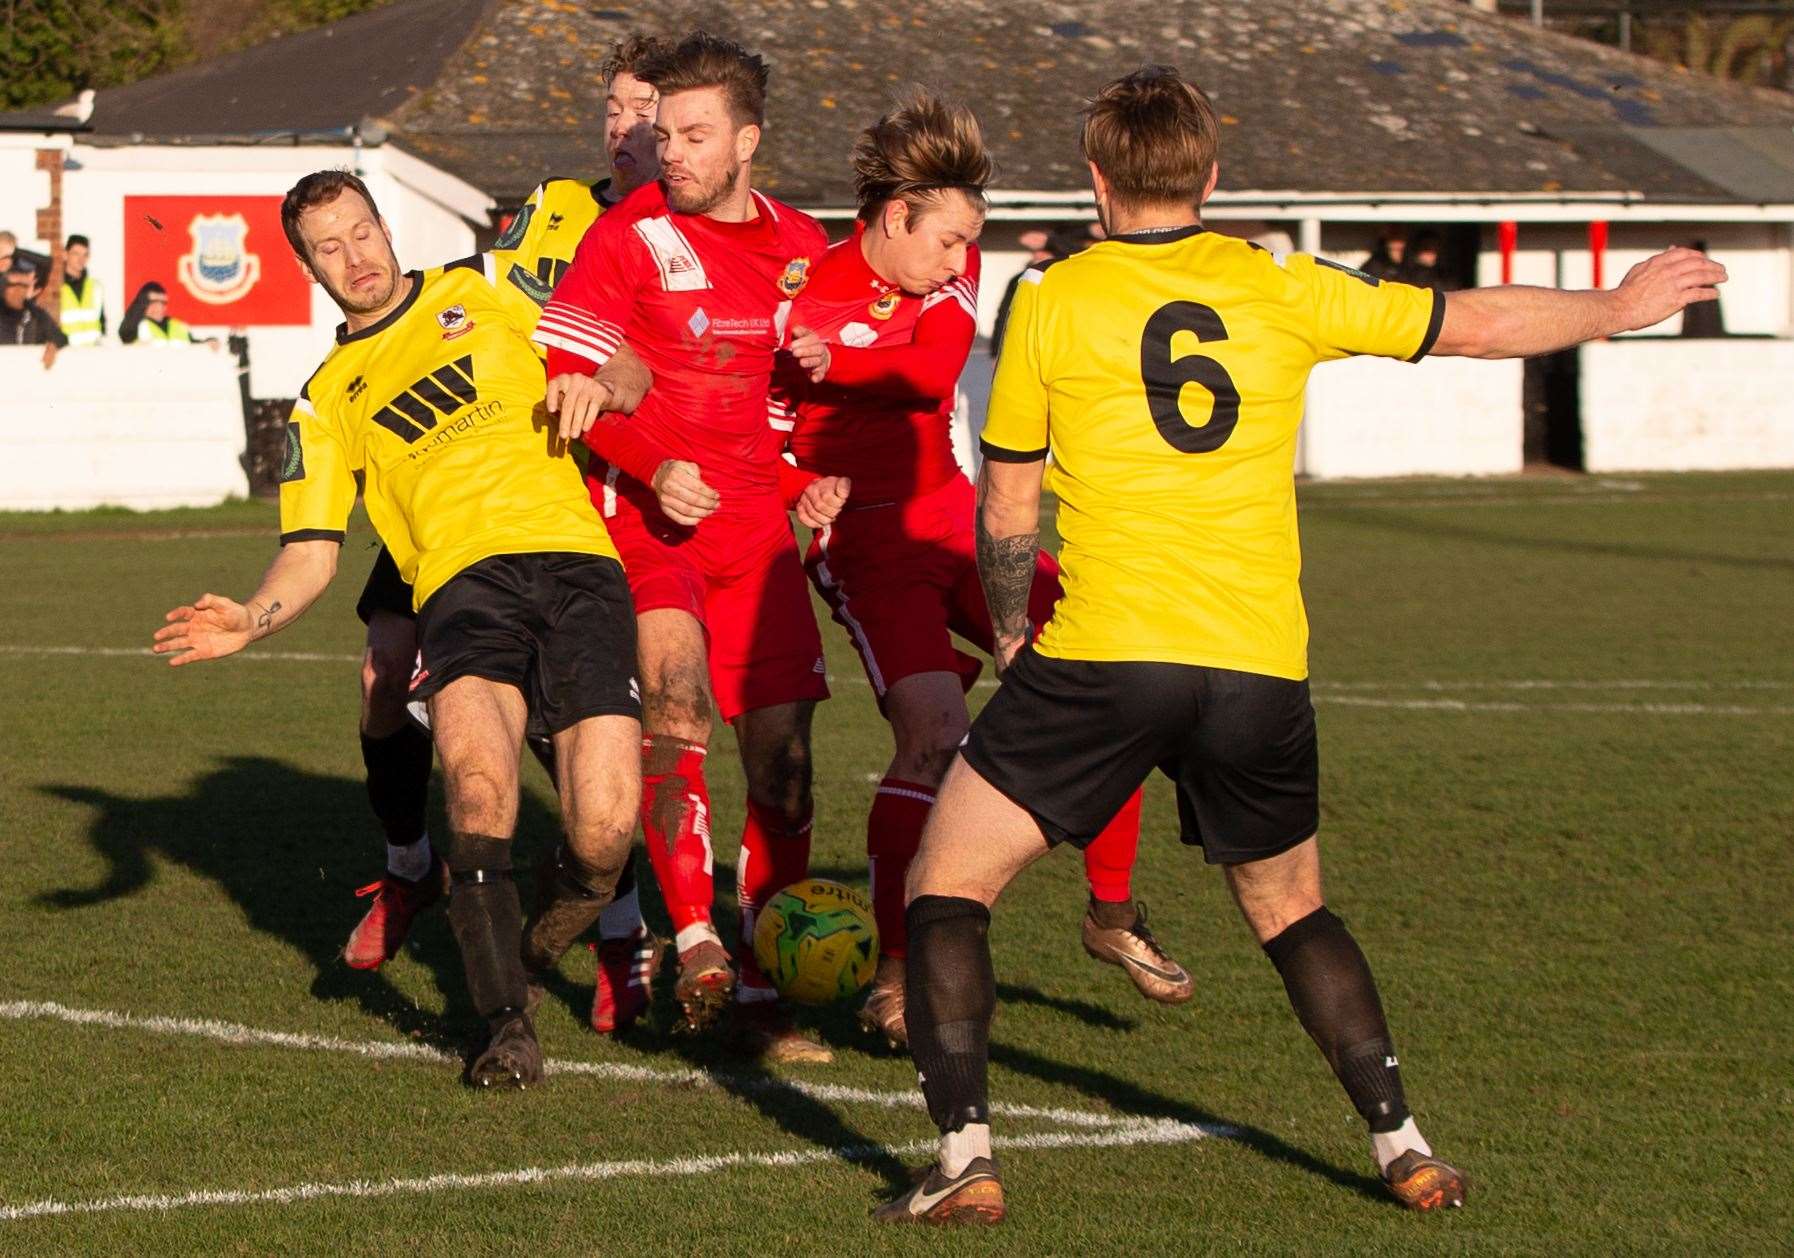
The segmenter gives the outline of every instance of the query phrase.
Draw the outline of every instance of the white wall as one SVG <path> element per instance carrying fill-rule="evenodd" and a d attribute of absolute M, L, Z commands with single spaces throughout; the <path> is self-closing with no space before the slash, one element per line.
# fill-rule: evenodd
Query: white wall
<path fill-rule="evenodd" d="M 347 146 L 96 147 L 76 145 L 64 181 L 64 230 L 88 235 L 93 245 L 92 269 L 106 292 L 109 327 L 115 331 L 131 294 L 124 291 L 123 197 L 138 195 L 283 195 L 302 175 L 321 168 L 353 166 L 356 152 Z M 360 171 L 392 227 L 401 266 L 422 268 L 471 253 L 475 244 L 469 214 L 482 214 L 491 201 L 472 187 L 434 170 L 390 145 L 360 150 Z M 250 331 L 251 391 L 257 397 L 293 397 L 329 349 L 341 314 L 322 289 L 313 289 L 310 326 L 257 328 Z M 296 265 L 281 241 L 277 251 L 263 258 L 267 266 Z M 198 326 L 202 334 L 228 335 L 228 327 Z"/>
<path fill-rule="evenodd" d="M 1618 340 L 1584 346 L 1581 351 L 1580 384 L 1585 468 L 1590 472 L 1660 470 L 1665 471 L 1794 467 L 1794 341 L 1726 340 Z"/>
<path fill-rule="evenodd" d="M 1321 364 L 1310 379 L 1298 472 L 1317 478 L 1381 477 L 1419 475 L 1500 475 L 1520 472 L 1523 462 L 1522 365 L 1517 361 L 1492 362 L 1454 358 L 1426 359 L 1416 364 L 1366 357 Z"/>
<path fill-rule="evenodd" d="M 7 404 L 0 408 L 0 509 L 74 509 L 115 504 L 139 509 L 211 505 L 249 493 L 241 460 L 245 446 L 242 410 L 233 357 L 201 347 L 165 348 L 101 346 L 61 352 L 51 369 L 43 369 L 41 347 L 0 347 L 0 380 L 5 382 Z"/>
<path fill-rule="evenodd" d="M 47 137 L 36 135 L 0 135 L 0 230 L 10 230 L 17 238 L 20 247 L 49 255 L 50 242 L 37 238 L 37 211 L 49 205 L 51 195 L 49 173 L 36 169 L 36 153 L 39 148 L 62 147 L 59 143 Z"/>

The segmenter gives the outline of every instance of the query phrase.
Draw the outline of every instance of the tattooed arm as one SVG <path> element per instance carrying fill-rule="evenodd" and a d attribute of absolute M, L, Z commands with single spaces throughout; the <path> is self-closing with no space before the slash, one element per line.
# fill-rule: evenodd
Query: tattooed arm
<path fill-rule="evenodd" d="M 304 540 L 287 543 L 263 576 L 260 586 L 245 605 L 208 592 L 194 603 L 175 608 L 165 616 L 166 625 L 155 633 L 152 648 L 156 654 L 169 655 L 172 666 L 231 655 L 255 641 L 284 628 L 300 615 L 324 592 L 335 573 L 341 543 L 334 540 Z"/>
<path fill-rule="evenodd" d="M 1035 573 L 1039 541 L 1039 508 L 1044 458 L 1018 462 L 1000 460 L 986 456 L 979 471 L 975 532 L 978 568 L 994 630 L 994 657 L 999 677 L 1032 632 L 1027 617 L 1029 597 Z"/>

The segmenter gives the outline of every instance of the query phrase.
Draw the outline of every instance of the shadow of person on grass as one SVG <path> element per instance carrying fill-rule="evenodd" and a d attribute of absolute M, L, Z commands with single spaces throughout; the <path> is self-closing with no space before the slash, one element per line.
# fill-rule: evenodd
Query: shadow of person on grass
<path fill-rule="evenodd" d="M 421 915 L 405 953 L 428 969 L 447 1006 L 440 1014 L 420 1008 L 380 972 L 354 971 L 341 960 L 343 944 L 367 904 L 351 896 L 357 886 L 378 875 L 384 865 L 382 841 L 360 780 L 307 772 L 269 757 L 229 756 L 181 795 L 140 800 L 81 785 L 42 784 L 40 792 L 94 810 L 87 837 L 108 868 L 92 886 L 64 888 L 37 896 L 39 905 L 73 913 L 141 894 L 155 883 L 154 856 L 173 861 L 213 881 L 239 906 L 252 929 L 284 942 L 303 955 L 314 969 L 309 995 L 323 1001 L 352 1001 L 402 1034 L 454 1053 L 477 1021 L 466 993 L 460 958 L 439 905 Z M 525 792 L 519 822 L 519 835 L 558 834 L 558 821 Z"/>
<path fill-rule="evenodd" d="M 1104 1070 L 1045 1057 L 1026 1048 L 994 1041 L 990 1046 L 990 1063 L 1045 1082 L 1072 1088 L 1130 1117 L 1163 1118 L 1210 1128 L 1226 1128 L 1228 1138 L 1251 1149 L 1267 1159 L 1304 1171 L 1378 1202 L 1399 1207 L 1376 1178 L 1329 1163 L 1267 1131 L 1223 1117 L 1194 1104 L 1158 1093 Z"/>

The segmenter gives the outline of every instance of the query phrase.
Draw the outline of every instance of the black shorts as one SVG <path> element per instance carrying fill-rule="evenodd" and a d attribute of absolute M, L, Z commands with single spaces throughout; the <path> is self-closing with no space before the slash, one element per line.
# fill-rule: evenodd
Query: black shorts
<path fill-rule="evenodd" d="M 587 718 L 612 714 L 640 718 L 634 611 L 622 566 L 614 559 L 587 553 L 504 554 L 482 560 L 457 573 L 432 594 L 418 614 L 420 663 L 410 691 L 413 699 L 424 699 L 458 677 L 475 676 L 516 686 L 527 700 L 534 728 L 553 735 Z"/>
<path fill-rule="evenodd" d="M 1033 817 L 1049 842 L 1088 846 L 1156 766 L 1176 783 L 1183 842 L 1202 845 L 1208 863 L 1239 863 L 1271 857 L 1307 839 L 1318 830 L 1318 744 L 1307 682 L 1214 668 L 1154 662 L 1089 662 L 1042 656 L 1024 649 L 971 729 L 961 753 L 974 770 Z"/>
<path fill-rule="evenodd" d="M 384 612 L 415 619 L 412 586 L 403 580 L 388 549 L 383 545 L 380 549 L 356 606 L 356 613 L 364 624 L 368 624 L 375 613 Z"/>

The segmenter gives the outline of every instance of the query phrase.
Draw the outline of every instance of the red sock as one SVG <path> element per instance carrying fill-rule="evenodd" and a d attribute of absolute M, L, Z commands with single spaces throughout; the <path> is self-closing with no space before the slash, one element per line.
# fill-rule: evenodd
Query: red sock
<path fill-rule="evenodd" d="M 1086 876 L 1093 896 L 1100 901 L 1119 902 L 1131 900 L 1131 874 L 1136 860 L 1141 818 L 1142 794 L 1138 788 L 1109 823 L 1084 851 Z"/>
<path fill-rule="evenodd" d="M 907 871 L 919 847 L 921 835 L 935 798 L 935 788 L 888 777 L 880 781 L 868 818 L 867 847 L 872 895 L 881 956 L 904 957 L 908 948 L 905 921 L 905 887 Z"/>
<path fill-rule="evenodd" d="M 706 748 L 668 735 L 648 735 L 643 738 L 644 771 L 641 810 L 645 846 L 682 951 L 706 936 L 716 939 L 711 914 L 713 897 L 713 858 L 709 825 L 710 806 L 703 770 Z"/>
<path fill-rule="evenodd" d="M 759 908 L 774 894 L 793 883 L 803 880 L 808 872 L 813 823 L 808 812 L 796 823 L 784 817 L 778 810 L 749 799 L 738 861 L 737 889 L 741 918 L 742 942 L 738 996 L 750 1000 L 749 988 L 771 993 L 772 985 L 757 966 L 753 953 L 753 929 Z"/>

